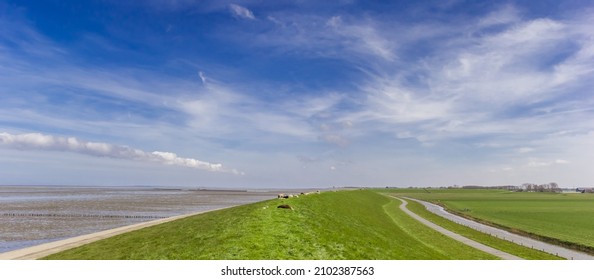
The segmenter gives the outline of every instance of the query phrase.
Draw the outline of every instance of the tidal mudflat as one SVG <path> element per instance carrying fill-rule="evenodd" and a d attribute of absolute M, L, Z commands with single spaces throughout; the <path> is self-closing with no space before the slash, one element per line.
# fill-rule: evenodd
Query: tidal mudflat
<path fill-rule="evenodd" d="M 122 187 L 85 187 L 63 186 L 0 186 L 0 252 L 6 252 L 39 244 L 155 219 L 255 202 L 276 197 L 277 191 L 267 190 L 256 191 L 236 190 L 209 190 L 193 188 Z"/>

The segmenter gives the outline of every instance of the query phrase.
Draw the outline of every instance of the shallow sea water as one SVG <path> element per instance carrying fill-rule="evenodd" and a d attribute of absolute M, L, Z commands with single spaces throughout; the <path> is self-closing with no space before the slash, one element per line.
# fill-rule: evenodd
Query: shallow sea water
<path fill-rule="evenodd" d="M 49 242 L 156 219 L 250 203 L 275 198 L 278 192 L 272 190 L 252 191 L 238 190 L 209 190 L 185 188 L 125 187 L 83 187 L 41 186 L 0 186 L 0 252 L 5 252 Z"/>

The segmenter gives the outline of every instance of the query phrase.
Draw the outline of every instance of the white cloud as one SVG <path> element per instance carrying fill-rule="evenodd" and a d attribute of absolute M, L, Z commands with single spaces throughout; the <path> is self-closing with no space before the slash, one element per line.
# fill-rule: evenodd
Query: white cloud
<path fill-rule="evenodd" d="M 207 81 L 206 77 L 202 71 L 198 71 L 200 72 L 198 73 L 201 80 L 202 84 L 206 84 L 206 80 Z"/>
<path fill-rule="evenodd" d="M 240 18 L 251 20 L 255 20 L 256 18 L 252 12 L 248 9 L 244 7 L 240 6 L 236 4 L 230 4 L 229 7 L 232 13 L 235 17 Z"/>
<path fill-rule="evenodd" d="M 382 34 L 372 22 L 357 22 L 352 24 L 343 22 L 345 21 L 339 16 L 334 16 L 329 19 L 326 24 L 330 31 L 334 33 L 335 38 L 326 35 L 328 39 L 331 39 L 336 41 L 338 45 L 342 45 L 355 51 L 361 53 L 379 57 L 392 62 L 395 58 L 393 50 L 394 41 L 389 40 L 386 34 Z"/>
<path fill-rule="evenodd" d="M 594 68 L 594 43 L 584 18 L 568 20 L 541 18 L 525 19 L 513 5 L 506 5 L 480 18 L 464 19 L 461 23 L 410 23 L 397 20 L 380 21 L 370 16 L 356 18 L 345 15 L 325 16 L 293 14 L 278 12 L 267 17 L 274 28 L 249 38 L 258 47 L 265 47 L 275 52 L 338 58 L 360 69 L 363 74 L 351 82 L 361 85 L 350 94 L 349 106 L 341 106 L 346 94 L 327 95 L 279 105 L 286 112 L 281 119 L 278 112 L 269 115 L 285 124 L 296 124 L 308 131 L 308 124 L 333 123 L 348 120 L 357 120 L 360 137 L 380 131 L 424 141 L 492 135 L 499 141 L 508 136 L 517 137 L 505 141 L 515 141 L 549 133 L 567 125 L 552 115 L 535 114 L 532 104 L 560 99 L 555 103 L 561 110 L 578 109 L 594 102 L 590 100 L 573 108 L 562 98 L 568 87 L 585 86 Z M 410 56 L 405 53 L 418 45 L 431 50 L 424 57 Z M 322 133 L 317 139 L 344 143 L 340 133 Z M 587 114 L 574 113 L 563 116 L 577 120 Z M 573 122 L 568 126 L 576 126 L 584 122 Z M 514 111 L 525 110 L 521 114 Z"/>
<path fill-rule="evenodd" d="M 229 172 L 237 174 L 242 174 L 235 170 L 228 170 L 223 168 L 222 164 L 206 162 L 191 158 L 186 158 L 180 157 L 174 153 L 157 151 L 151 152 L 147 152 L 126 146 L 112 144 L 100 142 L 91 142 L 85 141 L 72 137 L 62 137 L 37 133 L 17 134 L 10 134 L 5 132 L 0 134 L 0 145 L 26 150 L 48 150 L 72 152 L 94 156 L 152 162 L 156 162 L 164 164 L 193 168 L 210 171 L 225 172 Z"/>
<path fill-rule="evenodd" d="M 521 147 L 517 149 L 516 148 L 516 152 L 521 153 L 529 153 L 534 151 L 536 149 L 529 147 Z"/>
<path fill-rule="evenodd" d="M 571 163 L 567 160 L 561 159 L 557 159 L 555 160 L 551 160 L 547 161 L 541 160 L 532 160 L 526 165 L 529 167 L 536 167 L 536 168 L 540 167 L 544 167 L 561 164 L 567 164 Z"/>
<path fill-rule="evenodd" d="M 319 118 L 331 117 L 336 111 L 335 107 L 340 104 L 344 97 L 338 94 L 333 93 L 331 94 L 322 94 L 312 97 L 305 98 L 294 100 L 290 100 L 283 104 L 282 105 L 283 111 L 289 112 L 292 114 L 305 118 L 314 118 L 321 117 Z"/>
<path fill-rule="evenodd" d="M 180 100 L 177 104 L 178 109 L 189 116 L 188 125 L 202 136 L 217 138 L 229 138 L 251 142 L 266 143 L 275 142 L 275 145 L 281 145 L 298 141 L 307 141 L 314 142 L 318 139 L 314 124 L 316 119 L 333 118 L 332 109 L 340 101 L 340 97 L 334 95 L 312 98 L 303 98 L 288 100 L 282 100 L 268 103 L 248 95 L 250 89 L 240 88 L 235 88 L 216 82 L 210 82 L 201 94 Z"/>
<path fill-rule="evenodd" d="M 442 98 L 430 96 L 423 96 L 423 92 L 415 92 L 400 84 L 397 79 L 390 79 L 378 78 L 362 89 L 368 94 L 366 105 L 368 109 L 365 113 L 369 118 L 383 122 L 394 123 L 407 123 L 439 119 L 450 116 L 450 101 L 446 98 Z"/>
<path fill-rule="evenodd" d="M 511 5 L 507 5 L 489 14 L 479 20 L 478 26 L 482 28 L 487 27 L 510 24 L 520 21 L 519 11 L 513 6 Z"/>
<path fill-rule="evenodd" d="M 366 121 L 369 127 L 386 131 L 406 131 L 406 135 L 421 139 L 431 139 L 458 138 L 493 134 L 498 142 L 507 137 L 514 136 L 516 141 L 522 137 L 528 139 L 563 129 L 588 129 L 590 124 L 584 120 L 588 114 L 581 111 L 591 109 L 592 98 L 583 98 L 577 104 L 571 95 L 591 87 L 591 75 L 594 71 L 594 43 L 592 31 L 580 27 L 585 22 L 547 19 L 522 20 L 515 9 L 510 6 L 478 20 L 479 24 L 472 27 L 474 31 L 469 33 L 462 28 L 455 29 L 451 25 L 449 33 L 433 34 L 432 44 L 441 46 L 436 52 L 395 71 L 379 66 L 368 74 L 370 78 L 359 87 L 367 96 L 362 111 L 352 113 L 354 119 Z M 335 18 L 327 23 L 333 26 L 342 24 L 341 18 Z M 556 112 L 539 112 L 543 105 Z M 482 30 L 494 25 L 499 25 L 496 29 Z M 404 33 L 403 38 L 412 37 Z M 564 117 L 554 115 L 560 112 Z"/>
<path fill-rule="evenodd" d="M 321 140 L 337 145 L 341 147 L 345 147 L 349 145 L 349 141 L 343 136 L 338 134 L 333 134 L 329 133 L 321 136 L 320 137 Z"/>
<path fill-rule="evenodd" d="M 432 90 L 462 98 L 470 107 L 473 103 L 482 106 L 487 102 L 491 106 L 505 106 L 511 103 L 543 100 L 551 95 L 554 89 L 560 86 L 560 80 L 556 76 L 554 65 L 547 65 L 546 61 L 550 57 L 558 55 L 558 46 L 577 40 L 572 35 L 567 33 L 568 27 L 562 23 L 547 19 L 538 19 L 516 24 L 498 33 L 469 38 L 458 46 L 444 50 L 427 66 L 432 84 Z"/>
<path fill-rule="evenodd" d="M 280 26 L 283 26 L 283 23 L 274 17 L 272 16 L 268 16 L 267 19 L 273 23 Z"/>
<path fill-rule="evenodd" d="M 308 57 L 328 57 L 363 65 L 379 61 L 384 62 L 393 62 L 397 57 L 395 53 L 396 48 L 400 43 L 395 33 L 401 33 L 393 30 L 393 25 L 385 25 L 371 17 L 359 18 L 361 17 L 324 16 L 307 13 L 294 13 L 276 12 L 272 15 L 267 16 L 267 22 L 272 28 L 263 32 L 257 33 L 246 32 L 229 34 L 230 39 L 258 48 L 263 47 L 275 54 L 283 55 L 287 53 L 293 55 L 297 54 Z"/>
<path fill-rule="evenodd" d="M 529 167 L 544 167 L 549 166 L 553 163 L 552 162 L 538 161 L 531 161 L 526 165 Z"/>

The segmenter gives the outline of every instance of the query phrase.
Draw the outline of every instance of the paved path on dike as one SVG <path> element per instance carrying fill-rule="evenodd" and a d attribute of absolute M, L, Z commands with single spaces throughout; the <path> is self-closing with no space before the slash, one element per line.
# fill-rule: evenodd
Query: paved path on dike
<path fill-rule="evenodd" d="M 3 253 L 0 253 L 0 260 L 33 260 L 42 258 L 62 251 L 80 246 L 100 240 L 117 235 L 156 225 L 187 217 L 195 215 L 227 208 L 229 207 L 215 209 L 182 215 L 181 215 L 145 222 L 121 227 L 94 233 L 71 238 L 47 243 Z"/>
<path fill-rule="evenodd" d="M 406 208 L 408 202 L 402 199 L 398 198 L 397 199 L 403 202 L 400 206 L 400 209 L 413 218 L 433 229 L 449 237 L 462 243 L 498 257 L 505 260 L 521 260 L 521 258 L 485 245 L 448 230 L 429 221 L 419 216 Z"/>
<path fill-rule="evenodd" d="M 516 234 L 511 233 L 501 229 L 479 223 L 453 214 L 448 212 L 441 206 L 424 201 L 407 197 L 404 198 L 419 202 L 426 207 L 428 211 L 443 217 L 457 223 L 487 234 L 527 247 L 546 252 L 570 260 L 594 260 L 594 256 L 581 252 L 554 245 Z"/>

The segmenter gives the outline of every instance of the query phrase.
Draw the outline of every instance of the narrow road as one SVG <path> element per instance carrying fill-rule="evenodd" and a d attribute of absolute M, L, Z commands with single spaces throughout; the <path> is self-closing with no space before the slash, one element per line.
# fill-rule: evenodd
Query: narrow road
<path fill-rule="evenodd" d="M 80 246 L 100 240 L 117 235 L 156 225 L 187 217 L 199 214 L 223 209 L 228 207 L 221 208 L 170 217 L 121 227 L 71 238 L 66 239 L 42 244 L 30 247 L 3 253 L 0 253 L 0 260 L 33 260 L 42 258 L 62 251 Z"/>
<path fill-rule="evenodd" d="M 428 211 L 443 217 L 456 223 L 461 224 L 481 232 L 527 247 L 546 252 L 550 254 L 565 258 L 571 260 L 594 260 L 594 256 L 581 252 L 568 249 L 560 246 L 554 245 L 516 234 L 511 233 L 501 229 L 479 223 L 453 214 L 446 211 L 443 207 L 424 201 L 406 197 L 406 198 L 420 203 L 424 205 Z"/>
<path fill-rule="evenodd" d="M 423 218 L 412 212 L 406 208 L 407 203 L 404 199 L 396 198 L 401 201 L 400 209 L 413 218 L 433 229 L 449 237 L 462 243 L 498 257 L 505 260 L 521 260 L 522 258 L 507 253 L 482 244 L 458 234 L 450 231 L 427 220 Z"/>

